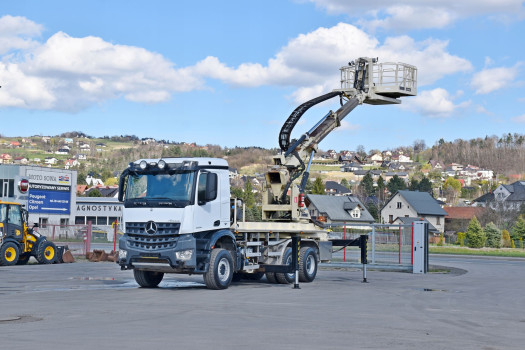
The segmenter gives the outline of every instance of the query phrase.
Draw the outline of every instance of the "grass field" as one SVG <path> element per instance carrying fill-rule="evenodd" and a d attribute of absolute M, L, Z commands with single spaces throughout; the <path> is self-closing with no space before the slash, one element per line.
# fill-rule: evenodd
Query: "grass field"
<path fill-rule="evenodd" d="M 467 255 L 490 256 L 513 257 L 521 257 L 525 258 L 525 249 L 498 248 L 485 248 L 475 249 L 466 247 L 452 246 L 445 246 L 441 247 L 439 246 L 431 245 L 429 248 L 429 253 L 436 254 L 448 254 Z"/>

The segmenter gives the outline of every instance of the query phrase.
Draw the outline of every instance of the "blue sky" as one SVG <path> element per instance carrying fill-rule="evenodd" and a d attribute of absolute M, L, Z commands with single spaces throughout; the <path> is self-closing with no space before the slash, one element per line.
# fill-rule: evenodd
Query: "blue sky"
<path fill-rule="evenodd" d="M 278 147 L 278 131 L 290 113 L 301 103 L 339 87 L 339 67 L 360 56 L 379 57 L 381 62 L 398 61 L 418 66 L 418 96 L 404 99 L 400 106 L 359 106 L 344 121 L 343 125 L 321 143 L 320 149 L 355 150 L 360 144 L 367 150 L 411 145 L 421 138 L 430 147 L 441 138 L 450 141 L 525 131 L 525 9 L 523 0 L 426 0 L 384 0 L 354 1 L 332 0 L 206 1 L 191 2 L 159 1 L 35 1 L 2 1 L 0 15 L 0 133 L 6 136 L 54 135 L 75 130 L 95 136 L 134 134 L 138 136 L 232 147 L 243 146 Z M 338 109 L 338 100 L 310 109 L 294 132 L 295 137 L 306 131 L 331 109 Z"/>

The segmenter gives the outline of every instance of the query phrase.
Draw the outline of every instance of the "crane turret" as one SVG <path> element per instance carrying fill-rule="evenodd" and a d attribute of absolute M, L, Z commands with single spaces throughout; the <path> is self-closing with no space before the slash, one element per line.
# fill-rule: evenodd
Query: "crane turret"
<path fill-rule="evenodd" d="M 285 122 L 279 134 L 279 145 L 281 149 L 281 153 L 273 158 L 275 164 L 266 174 L 266 185 L 263 191 L 263 203 L 262 214 L 263 220 L 290 221 L 297 221 L 303 219 L 309 219 L 309 215 L 304 206 L 304 191 L 309 175 L 309 169 L 320 142 L 331 132 L 340 125 L 342 120 L 357 106 L 364 103 L 373 105 L 396 104 L 402 103 L 399 98 L 406 96 L 415 96 L 417 92 L 417 67 L 403 63 L 379 63 L 377 58 L 361 57 L 341 68 L 341 87 L 333 91 L 305 102 L 295 109 Z M 291 132 L 303 114 L 311 107 L 334 97 L 340 97 L 340 108 L 334 112 L 330 111 L 315 125 L 307 132 L 297 139 L 290 139 Z M 293 182 L 303 174 L 299 187 Z"/>

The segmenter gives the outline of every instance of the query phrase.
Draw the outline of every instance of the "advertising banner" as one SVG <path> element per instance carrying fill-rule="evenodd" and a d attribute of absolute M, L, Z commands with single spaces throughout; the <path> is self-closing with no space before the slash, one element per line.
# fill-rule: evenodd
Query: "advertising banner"
<path fill-rule="evenodd" d="M 27 170 L 26 175 L 29 179 L 28 204 L 28 212 L 33 213 L 58 214 L 69 215 L 71 206 L 71 182 L 70 175 L 66 173 L 60 173 L 35 170 Z"/>

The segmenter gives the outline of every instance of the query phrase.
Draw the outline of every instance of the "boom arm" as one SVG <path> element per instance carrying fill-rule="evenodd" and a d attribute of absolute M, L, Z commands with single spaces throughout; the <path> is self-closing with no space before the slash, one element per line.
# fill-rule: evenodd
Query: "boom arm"
<path fill-rule="evenodd" d="M 266 187 L 263 202 L 263 219 L 281 219 L 289 217 L 293 220 L 304 217 L 294 213 L 292 199 L 294 190 L 293 183 L 299 176 L 304 175 L 298 192 L 303 193 L 309 176 L 309 168 L 319 143 L 331 132 L 337 127 L 341 125 L 341 121 L 358 105 L 364 103 L 375 105 L 381 104 L 397 104 L 401 102 L 398 98 L 404 96 L 415 96 L 417 92 L 417 69 L 413 66 L 401 63 L 388 63 L 378 64 L 376 58 L 359 58 L 354 62 L 350 62 L 349 65 L 341 68 L 341 88 L 308 101 L 296 108 L 288 118 L 281 129 L 279 136 L 279 143 L 282 153 L 274 157 L 274 166 L 266 175 Z M 313 127 L 298 139 L 290 141 L 291 132 L 303 114 L 313 106 L 336 96 L 340 97 L 341 107 L 335 112 L 331 111 L 327 114 Z M 285 215 L 277 214 L 284 211 Z M 292 193 L 288 192 L 292 186 Z"/>

